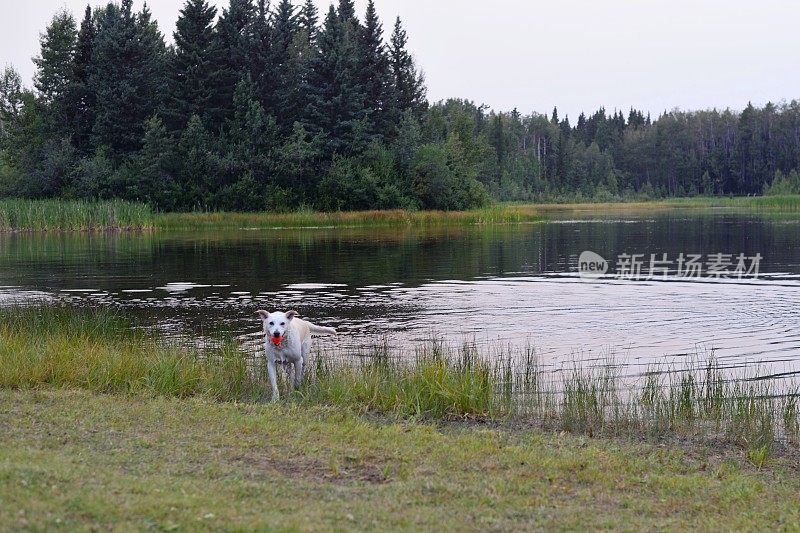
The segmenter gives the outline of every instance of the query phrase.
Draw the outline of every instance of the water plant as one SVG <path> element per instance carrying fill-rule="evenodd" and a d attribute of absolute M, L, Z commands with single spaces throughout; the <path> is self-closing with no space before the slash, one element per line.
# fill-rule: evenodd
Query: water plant
<path fill-rule="evenodd" d="M 148 205 L 141 203 L 120 201 L 46 200 L 0 199 L 0 231 L 91 231 L 114 230 L 145 230 L 154 228 L 154 213 Z"/>

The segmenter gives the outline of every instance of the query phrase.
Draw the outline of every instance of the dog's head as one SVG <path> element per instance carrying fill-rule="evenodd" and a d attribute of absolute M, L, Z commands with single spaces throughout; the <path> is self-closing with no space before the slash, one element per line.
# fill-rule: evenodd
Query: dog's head
<path fill-rule="evenodd" d="M 261 317 L 263 324 L 264 331 L 268 339 L 276 346 L 280 346 L 287 332 L 293 318 L 297 316 L 297 312 L 293 310 L 285 312 L 275 312 L 271 313 L 259 309 L 256 313 Z"/>

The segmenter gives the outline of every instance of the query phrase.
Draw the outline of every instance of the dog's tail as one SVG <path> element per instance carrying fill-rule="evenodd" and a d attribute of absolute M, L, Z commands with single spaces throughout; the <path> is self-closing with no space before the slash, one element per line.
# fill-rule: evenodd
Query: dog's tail
<path fill-rule="evenodd" d="M 309 322 L 309 329 L 311 333 L 322 334 L 332 334 L 334 335 L 338 333 L 334 328 L 328 327 L 318 326 Z"/>

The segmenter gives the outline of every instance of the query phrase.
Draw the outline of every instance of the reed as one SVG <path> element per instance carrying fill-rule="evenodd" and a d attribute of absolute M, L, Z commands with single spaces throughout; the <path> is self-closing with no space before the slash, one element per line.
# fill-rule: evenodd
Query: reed
<path fill-rule="evenodd" d="M 245 361 L 237 347 L 232 342 L 223 342 L 217 347 L 201 351 L 188 345 L 171 342 L 154 333 L 135 327 L 128 319 L 112 311 L 96 309 L 74 309 L 59 305 L 50 307 L 21 307 L 0 309 L 0 388 L 27 388 L 41 386 L 72 387 L 107 393 L 137 393 L 181 397 L 203 395 L 220 400 L 253 399 L 255 394 Z"/>
<path fill-rule="evenodd" d="M 175 213 L 162 214 L 157 217 L 157 226 L 162 229 L 176 230 L 197 229 L 232 229 L 251 228 L 255 229 L 276 228 L 333 227 L 381 226 L 425 226 L 511 223 L 532 222 L 542 220 L 536 210 L 527 205 L 506 205 L 498 204 L 484 208 L 466 211 L 431 211 L 379 210 L 344 212 L 319 212 L 308 210 L 284 213 L 241 213 L 219 212 Z"/>
<path fill-rule="evenodd" d="M 120 201 L 46 200 L 2 199 L 0 203 L 0 231 L 97 231 L 120 230 L 148 230 L 154 227 L 154 214 L 146 204 Z"/>

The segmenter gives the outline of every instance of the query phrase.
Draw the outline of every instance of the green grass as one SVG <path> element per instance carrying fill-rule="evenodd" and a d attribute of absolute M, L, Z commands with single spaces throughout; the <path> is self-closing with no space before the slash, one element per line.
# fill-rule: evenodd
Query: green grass
<path fill-rule="evenodd" d="M 549 210 L 598 210 L 680 208 L 738 208 L 758 211 L 793 212 L 800 210 L 800 195 L 752 197 L 704 197 L 606 203 L 553 204 L 503 203 L 468 211 L 424 211 L 382 210 L 343 212 L 318 212 L 307 210 L 285 213 L 241 213 L 219 212 L 175 213 L 155 214 L 146 204 L 117 201 L 41 200 L 0 199 L 0 232 L 19 231 L 43 232 L 48 231 L 161 230 L 198 230 L 332 227 L 446 226 L 488 224 L 521 223 L 541 221 Z"/>
<path fill-rule="evenodd" d="M 360 353 L 319 354 L 307 370 L 304 387 L 288 397 L 290 402 L 311 406 L 326 405 L 405 419 L 514 421 L 553 431 L 644 440 L 686 439 L 698 442 L 722 442 L 746 450 L 762 465 L 777 447 L 783 450 L 800 442 L 797 389 L 768 379 L 744 379 L 725 372 L 713 358 L 682 369 L 654 368 L 641 379 L 620 378 L 613 365 L 589 368 L 571 367 L 556 372 L 540 368 L 534 351 L 483 353 L 469 344 L 455 350 L 434 342 L 403 356 L 380 346 Z M 134 327 L 123 317 L 106 310 L 77 310 L 59 306 L 0 309 L 0 388 L 66 387 L 93 391 L 187 398 L 197 396 L 223 401 L 263 402 L 271 397 L 262 358 L 244 352 L 231 340 L 200 350 L 188 344 L 170 342 L 153 333 Z"/>
<path fill-rule="evenodd" d="M 466 211 L 428 211 L 382 210 L 338 212 L 319 212 L 306 210 L 286 213 L 232 213 L 228 212 L 170 213 L 159 215 L 157 219 L 157 227 L 168 230 L 244 228 L 282 228 L 327 227 L 388 226 L 425 226 L 530 222 L 542 220 L 540 216 L 531 206 L 498 204 L 490 207 Z"/>
<path fill-rule="evenodd" d="M 644 200 L 638 199 L 627 201 L 604 202 L 564 203 L 529 204 L 523 204 L 542 213 L 552 210 L 568 210 L 572 209 L 581 210 L 619 210 L 689 208 L 738 208 L 750 210 L 781 211 L 792 212 L 800 210 L 800 195 L 782 195 L 778 196 L 730 197 L 691 197 Z"/>
<path fill-rule="evenodd" d="M 756 469 L 736 453 L 713 447 L 678 448 L 498 426 L 455 423 L 440 425 L 362 416 L 338 407 L 220 403 L 203 400 L 93 394 L 74 390 L 0 390 L 0 528 L 11 530 L 197 530 L 338 531 L 633 530 L 792 530 L 800 520 L 800 479 L 790 461 L 777 460 L 769 469 Z"/>
<path fill-rule="evenodd" d="M 540 368 L 534 352 L 486 354 L 467 344 L 457 351 L 435 342 L 402 357 L 382 346 L 352 354 L 316 354 L 302 389 L 272 404 L 262 362 L 227 340 L 201 351 L 185 343 L 171 342 L 110 310 L 38 306 L 0 309 L 0 529 L 310 530 L 645 529 L 704 527 L 723 530 L 779 528 L 800 521 L 800 479 L 796 475 L 798 416 L 796 396 L 779 396 L 772 381 L 735 381 L 711 360 L 682 373 L 651 372 L 638 383 L 627 383 L 611 366 L 588 369 L 574 366 L 556 373 Z"/>
<path fill-rule="evenodd" d="M 154 214 L 146 204 L 117 201 L 45 200 L 0 199 L 0 231 L 95 231 L 118 230 L 147 230 L 154 228 Z"/>
<path fill-rule="evenodd" d="M 11 308 L 0 311 L 0 388 L 26 388 L 48 385 L 59 387 L 77 387 L 96 392 L 121 393 L 139 393 L 180 397 L 201 395 L 219 400 L 252 399 L 257 392 L 246 368 L 246 361 L 239 350 L 229 342 L 222 342 L 219 347 L 206 349 L 202 354 L 195 348 L 166 341 L 157 335 L 135 328 L 129 320 L 110 311 L 96 310 L 75 310 L 61 306 Z"/>

